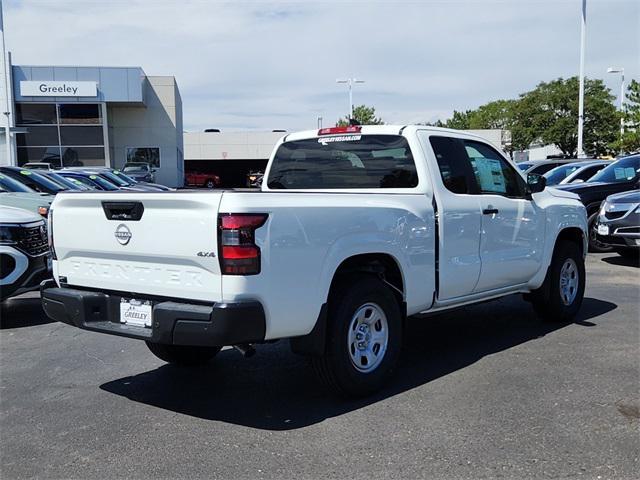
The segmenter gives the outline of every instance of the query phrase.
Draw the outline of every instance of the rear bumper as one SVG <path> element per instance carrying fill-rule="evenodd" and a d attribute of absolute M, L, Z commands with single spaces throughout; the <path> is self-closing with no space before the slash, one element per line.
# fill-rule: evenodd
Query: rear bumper
<path fill-rule="evenodd" d="M 119 318 L 121 295 L 76 289 L 69 287 L 58 288 L 53 280 L 42 282 L 41 293 L 43 309 L 50 318 L 82 329 L 164 344 L 199 346 L 220 346 L 264 341 L 266 326 L 264 309 L 258 301 L 249 301 L 236 303 L 192 304 L 175 301 L 153 301 L 152 327 L 148 328 L 121 324 Z"/>

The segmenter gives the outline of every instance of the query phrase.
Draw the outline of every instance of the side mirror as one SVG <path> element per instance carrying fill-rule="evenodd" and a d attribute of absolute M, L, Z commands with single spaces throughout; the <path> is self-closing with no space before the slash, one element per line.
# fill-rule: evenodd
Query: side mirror
<path fill-rule="evenodd" d="M 527 176 L 527 183 L 531 193 L 536 193 L 540 192 L 544 190 L 546 186 L 546 178 L 541 175 L 533 173 L 529 173 Z"/>

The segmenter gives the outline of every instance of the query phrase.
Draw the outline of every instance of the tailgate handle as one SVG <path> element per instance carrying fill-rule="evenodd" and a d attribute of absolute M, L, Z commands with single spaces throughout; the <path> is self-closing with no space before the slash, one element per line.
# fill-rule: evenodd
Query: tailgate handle
<path fill-rule="evenodd" d="M 107 219 L 120 221 L 124 220 L 137 221 L 141 219 L 145 208 L 141 202 L 111 201 L 103 201 L 102 204 Z"/>

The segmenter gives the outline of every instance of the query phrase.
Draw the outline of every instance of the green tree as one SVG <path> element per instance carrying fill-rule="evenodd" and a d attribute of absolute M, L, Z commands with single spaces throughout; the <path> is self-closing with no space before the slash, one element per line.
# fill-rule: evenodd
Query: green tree
<path fill-rule="evenodd" d="M 622 138 L 613 143 L 612 147 L 616 152 L 620 151 L 626 153 L 630 153 L 640 151 L 640 82 L 635 80 L 631 80 L 625 96 L 624 115 L 623 117 L 625 130 Z"/>
<path fill-rule="evenodd" d="M 375 108 L 364 105 L 360 105 L 353 108 L 353 118 L 358 121 L 362 125 L 381 125 L 385 123 L 382 119 L 375 116 Z M 336 126 L 349 126 L 349 118 L 342 118 L 337 121 Z"/>
<path fill-rule="evenodd" d="M 521 142 L 529 144 L 537 139 L 547 144 L 553 144 L 565 154 L 571 156 L 577 155 L 578 89 L 578 77 L 573 77 L 565 80 L 561 78 L 548 82 L 542 82 L 533 90 L 521 95 L 515 110 L 514 123 L 517 127 Z M 611 153 L 611 145 L 616 139 L 616 122 L 619 117 L 613 103 L 615 98 L 601 80 L 585 79 L 584 129 L 583 147 L 587 154 L 595 156 Z"/>

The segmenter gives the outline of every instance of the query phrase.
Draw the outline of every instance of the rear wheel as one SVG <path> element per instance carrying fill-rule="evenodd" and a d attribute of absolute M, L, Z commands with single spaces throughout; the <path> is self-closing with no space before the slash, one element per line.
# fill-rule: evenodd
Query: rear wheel
<path fill-rule="evenodd" d="M 215 188 L 215 183 L 213 179 L 208 179 L 205 183 L 205 187 L 209 189 L 211 189 Z"/>
<path fill-rule="evenodd" d="M 164 361 L 177 366 L 194 366 L 203 365 L 209 362 L 220 351 L 220 347 L 191 346 L 173 345 L 160 344 L 146 341 L 146 343 L 149 349 L 155 356 Z"/>
<path fill-rule="evenodd" d="M 585 284 L 585 273 L 584 260 L 579 247 L 576 243 L 569 241 L 562 241 L 555 246 L 552 261 L 543 284 L 540 288 L 531 293 L 530 299 L 536 312 L 546 320 L 562 322 L 572 320 L 580 309 L 583 299 Z"/>
<path fill-rule="evenodd" d="M 597 211 L 588 218 L 589 245 L 589 252 L 598 253 L 602 253 L 611 252 L 614 248 L 600 242 L 597 238 L 597 221 L 599 212 Z"/>
<path fill-rule="evenodd" d="M 341 395 L 355 397 L 368 395 L 380 389 L 391 375 L 399 357 L 402 340 L 402 313 L 396 297 L 383 282 L 371 276 L 354 276 L 334 290 L 329 301 L 329 314 L 327 328 L 327 341 L 324 354 L 312 360 L 320 377 L 326 385 Z"/>

